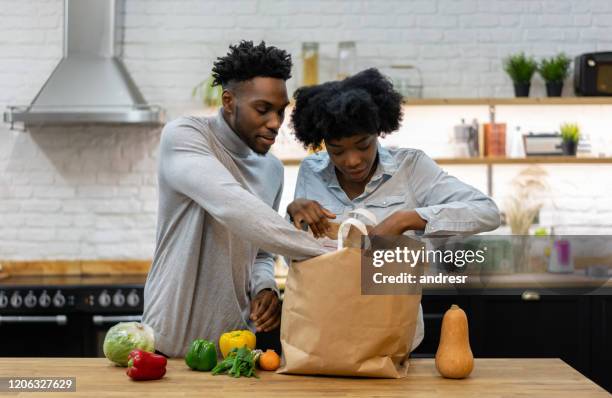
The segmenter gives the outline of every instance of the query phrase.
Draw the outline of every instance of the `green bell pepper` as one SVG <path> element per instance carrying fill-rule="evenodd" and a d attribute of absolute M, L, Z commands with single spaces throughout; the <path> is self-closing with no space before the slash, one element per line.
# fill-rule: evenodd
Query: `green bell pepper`
<path fill-rule="evenodd" d="M 217 365 L 217 352 L 214 343 L 203 339 L 197 339 L 192 342 L 185 358 L 185 362 L 191 369 L 201 371 L 210 371 Z"/>

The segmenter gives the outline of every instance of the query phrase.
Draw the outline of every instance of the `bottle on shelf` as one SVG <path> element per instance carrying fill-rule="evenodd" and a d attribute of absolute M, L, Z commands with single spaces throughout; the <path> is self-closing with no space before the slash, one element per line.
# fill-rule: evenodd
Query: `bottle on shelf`
<path fill-rule="evenodd" d="M 525 158 L 525 153 L 523 139 L 523 135 L 521 129 L 521 127 L 517 125 L 511 135 L 507 140 L 509 143 L 507 150 L 506 156 L 512 158 Z"/>
<path fill-rule="evenodd" d="M 484 153 L 485 157 L 504 157 L 506 154 L 506 123 L 496 123 L 495 116 L 495 109 L 494 105 L 489 107 L 490 122 L 484 125 Z"/>

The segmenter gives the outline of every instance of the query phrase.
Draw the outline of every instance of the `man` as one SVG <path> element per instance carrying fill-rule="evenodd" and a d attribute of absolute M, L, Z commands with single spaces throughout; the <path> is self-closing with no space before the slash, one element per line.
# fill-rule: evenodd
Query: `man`
<path fill-rule="evenodd" d="M 324 254 L 324 249 L 313 237 L 294 228 L 277 213 L 283 186 L 283 168 L 281 162 L 268 152 L 284 119 L 284 111 L 289 102 L 285 82 L 290 78 L 291 58 L 286 52 L 272 46 L 244 41 L 232 47 L 225 57 L 218 58 L 213 67 L 214 84 L 222 86 L 222 106 L 217 115 L 209 118 L 183 117 L 167 124 L 162 133 L 159 156 L 159 207 L 155 255 L 145 286 L 143 322 L 151 326 L 155 332 L 155 349 L 170 357 L 184 356 L 192 339 L 203 338 L 217 342 L 220 335 L 228 331 L 250 327 L 259 331 L 270 331 L 280 326 L 280 304 L 274 278 L 272 252 L 296 258 Z"/>

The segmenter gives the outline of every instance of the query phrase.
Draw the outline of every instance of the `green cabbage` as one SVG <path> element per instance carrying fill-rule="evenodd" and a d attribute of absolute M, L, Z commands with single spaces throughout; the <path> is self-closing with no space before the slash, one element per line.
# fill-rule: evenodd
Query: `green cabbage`
<path fill-rule="evenodd" d="M 127 366 L 128 362 L 127 357 L 132 350 L 137 349 L 150 352 L 154 352 L 154 333 L 151 327 L 147 325 L 135 322 L 123 322 L 115 325 L 109 329 L 105 337 L 103 345 L 103 351 L 106 357 L 111 361 L 121 366 Z"/>

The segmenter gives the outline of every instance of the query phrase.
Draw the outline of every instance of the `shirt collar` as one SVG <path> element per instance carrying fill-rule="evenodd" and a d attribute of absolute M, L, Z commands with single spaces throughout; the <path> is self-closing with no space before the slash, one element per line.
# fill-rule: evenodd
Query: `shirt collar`
<path fill-rule="evenodd" d="M 252 149 L 244 142 L 232 128 L 228 125 L 223 116 L 223 108 L 220 108 L 217 114 L 213 119 L 213 132 L 221 142 L 225 148 L 239 156 L 244 157 L 248 156 L 253 153 Z"/>
<path fill-rule="evenodd" d="M 371 179 L 376 179 L 382 175 L 386 175 L 390 177 L 397 171 L 397 164 L 393 156 L 388 149 L 384 147 L 377 141 L 378 157 L 379 161 L 377 169 Z M 318 158 L 316 164 L 312 167 L 313 171 L 323 176 L 328 176 L 335 175 L 334 171 L 334 167 L 327 152 L 320 152 L 316 155 Z"/>
<path fill-rule="evenodd" d="M 389 176 L 393 176 L 397 170 L 397 164 L 395 159 L 388 149 L 384 147 L 378 142 L 379 163 L 382 169 L 382 174 Z"/>

